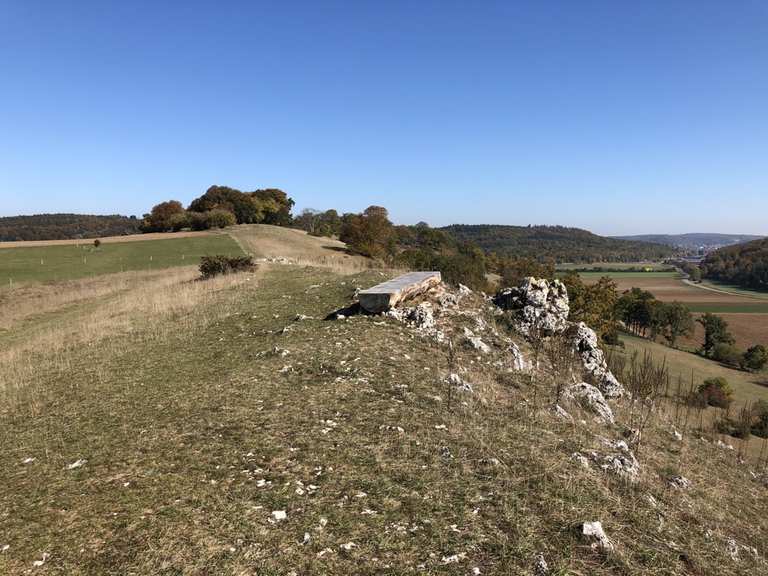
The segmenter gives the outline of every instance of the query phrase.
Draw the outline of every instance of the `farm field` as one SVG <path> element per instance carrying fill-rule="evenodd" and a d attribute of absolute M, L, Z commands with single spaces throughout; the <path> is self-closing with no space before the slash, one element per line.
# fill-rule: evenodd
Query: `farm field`
<path fill-rule="evenodd" d="M 11 247 L 0 249 L 0 289 L 24 283 L 69 280 L 134 270 L 155 270 L 181 266 L 196 265 L 202 256 L 215 254 L 242 255 L 243 251 L 238 243 L 226 234 L 206 234 L 182 237 L 163 235 L 162 239 L 146 239 L 142 241 L 112 242 L 104 243 L 98 248 L 82 241 L 48 245 L 38 245 L 26 247 Z"/>
<path fill-rule="evenodd" d="M 682 276 L 676 272 L 623 273 L 595 273 L 579 273 L 586 283 L 593 283 L 603 276 L 609 276 L 616 282 L 619 293 L 635 287 L 649 291 L 658 299 L 665 302 L 679 301 L 686 304 L 696 317 L 708 312 L 721 315 L 726 319 L 739 347 L 747 348 L 755 344 L 768 345 L 768 300 L 761 299 L 759 293 L 746 291 L 728 293 L 716 291 L 717 285 L 710 283 L 703 287 L 685 282 Z M 698 348 L 703 338 L 702 327 L 696 323 L 695 334 L 682 341 L 682 346 L 692 349 Z"/>

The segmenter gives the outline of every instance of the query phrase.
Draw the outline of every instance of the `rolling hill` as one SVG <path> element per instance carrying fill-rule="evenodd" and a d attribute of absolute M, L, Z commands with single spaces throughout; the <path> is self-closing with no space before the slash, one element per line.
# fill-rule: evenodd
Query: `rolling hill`
<path fill-rule="evenodd" d="M 109 236 L 117 236 L 137 233 L 140 221 L 134 217 L 130 217 L 119 215 L 96 215 L 68 214 L 46 214 L 22 216 L 0 217 L 0 242 L 14 241 L 55 240 L 94 238 Z"/>
<path fill-rule="evenodd" d="M 619 239 L 632 241 L 651 242 L 676 247 L 690 249 L 696 249 L 704 247 L 727 246 L 757 240 L 762 236 L 739 234 L 699 233 L 675 234 L 656 234 L 625 236 L 619 236 L 615 238 Z"/>
<path fill-rule="evenodd" d="M 557 262 L 624 262 L 659 259 L 673 255 L 674 251 L 670 246 L 645 242 L 619 239 L 599 236 L 583 229 L 555 226 L 466 225 L 451 225 L 441 229 L 458 240 L 473 242 L 486 251 L 514 257 L 530 257 L 538 259 L 551 259 Z"/>

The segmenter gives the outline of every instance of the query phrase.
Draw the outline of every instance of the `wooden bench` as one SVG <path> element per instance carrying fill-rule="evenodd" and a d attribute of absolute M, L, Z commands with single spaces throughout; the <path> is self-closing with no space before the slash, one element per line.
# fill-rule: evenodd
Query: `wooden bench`
<path fill-rule="evenodd" d="M 370 313 L 381 313 L 403 301 L 414 297 L 427 291 L 441 282 L 441 272 L 433 271 L 429 272 L 414 272 L 402 275 L 396 278 L 359 292 L 359 301 L 362 308 Z"/>

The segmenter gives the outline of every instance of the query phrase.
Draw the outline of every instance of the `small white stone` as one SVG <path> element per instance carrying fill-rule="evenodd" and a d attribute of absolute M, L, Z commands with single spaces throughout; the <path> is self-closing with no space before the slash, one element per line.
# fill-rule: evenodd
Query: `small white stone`
<path fill-rule="evenodd" d="M 87 463 L 87 459 L 79 459 L 74 462 L 68 465 L 67 468 L 69 470 L 73 470 L 79 468 L 83 466 Z"/>
<path fill-rule="evenodd" d="M 288 514 L 284 511 L 282 510 L 272 511 L 271 515 L 274 520 L 274 521 L 278 522 L 286 519 Z"/>

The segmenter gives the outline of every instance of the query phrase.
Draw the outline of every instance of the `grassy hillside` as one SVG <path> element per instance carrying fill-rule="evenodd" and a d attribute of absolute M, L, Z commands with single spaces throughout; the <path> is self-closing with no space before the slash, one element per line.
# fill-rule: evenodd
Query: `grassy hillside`
<path fill-rule="evenodd" d="M 231 237 L 225 234 L 209 234 L 185 237 L 175 237 L 168 235 L 161 239 L 142 241 L 104 243 L 96 249 L 92 243 L 4 248 L 0 249 L 0 288 L 7 288 L 15 283 L 66 280 L 132 270 L 152 270 L 197 264 L 202 256 L 217 254 L 242 255 L 243 251 Z"/>
<path fill-rule="evenodd" d="M 553 574 L 754 574 L 763 572 L 768 525 L 762 476 L 751 476 L 752 465 L 737 465 L 735 454 L 702 441 L 692 425 L 677 442 L 670 423 L 656 417 L 642 436 L 640 481 L 633 485 L 599 469 L 584 469 L 570 458 L 575 450 L 601 449 L 601 437 L 621 437 L 621 427 L 604 427 L 585 416 L 572 422 L 553 417 L 545 406 L 553 391 L 545 381 L 507 374 L 474 350 L 457 347 L 456 364 L 475 391 L 461 394 L 442 381 L 448 369 L 447 349 L 392 320 L 355 316 L 345 322 L 320 319 L 349 302 L 356 287 L 380 282 L 382 274 L 374 271 L 345 275 L 318 268 L 263 265 L 256 274 L 193 283 L 194 268 L 127 273 L 67 283 L 67 300 L 57 285 L 30 287 L 0 305 L 5 328 L 0 334 L 0 550 L 0 573 L 72 574 L 475 574 L 534 574 L 534 558 L 542 553 Z M 616 546 L 610 555 L 593 549 L 577 534 L 580 522 L 600 520 Z M 670 489 L 667 479 L 682 473 L 694 483 L 688 491 Z M 632 406 L 626 403 L 615 406 L 619 422 L 630 422 Z M 741 557 L 734 561 L 727 551 L 732 538 Z M 756 546 L 758 558 L 739 546 Z"/>
<path fill-rule="evenodd" d="M 247 252 L 257 258 L 287 258 L 290 262 L 349 270 L 358 269 L 366 269 L 374 265 L 370 259 L 348 253 L 345 243 L 331 238 L 312 236 L 301 230 L 261 224 L 235 226 L 227 229 L 231 236 L 236 239 Z"/>
<path fill-rule="evenodd" d="M 105 236 L 114 236 L 138 233 L 139 219 L 117 215 L 47 214 L 27 216 L 0 217 L 0 242 L 9 241 L 25 241 L 94 238 Z"/>
<path fill-rule="evenodd" d="M 581 229 L 551 226 L 459 225 L 441 228 L 459 240 L 474 242 L 485 250 L 517 257 L 529 257 L 539 259 L 551 259 L 557 262 L 579 263 L 586 262 L 633 262 L 650 259 L 655 260 L 670 256 L 675 252 L 670 246 L 602 237 Z"/>

